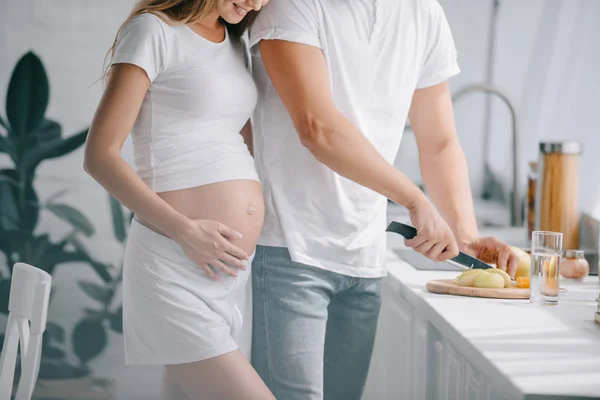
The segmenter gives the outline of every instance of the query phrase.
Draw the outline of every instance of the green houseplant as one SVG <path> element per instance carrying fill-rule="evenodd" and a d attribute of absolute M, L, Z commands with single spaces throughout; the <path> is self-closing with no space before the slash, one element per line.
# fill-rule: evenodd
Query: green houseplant
<path fill-rule="evenodd" d="M 71 240 L 79 235 L 90 236 L 94 235 L 94 228 L 83 214 L 71 206 L 56 201 L 62 192 L 58 193 L 42 204 L 33 185 L 37 169 L 42 162 L 69 154 L 84 144 L 88 130 L 86 129 L 67 138 L 62 138 L 62 129 L 58 122 L 44 118 L 49 99 L 49 84 L 45 70 L 39 58 L 30 51 L 20 59 L 13 71 L 9 85 L 6 100 L 6 121 L 0 117 L 0 153 L 6 153 L 12 162 L 12 168 L 0 169 L 0 251 L 5 257 L 4 270 L 0 279 L 0 312 L 6 313 L 13 264 L 18 261 L 29 263 L 52 274 L 58 264 L 72 262 L 88 262 L 89 256 L 71 245 Z M 59 241 L 53 242 L 47 234 L 35 232 L 41 211 L 49 211 L 71 226 L 71 232 Z M 109 272 L 98 269 L 96 264 L 97 272 L 105 277 Z"/>
<path fill-rule="evenodd" d="M 107 348 L 109 329 L 118 334 L 122 333 L 122 305 L 116 299 L 122 279 L 122 261 L 118 266 L 106 265 L 94 260 L 90 257 L 89 262 L 96 264 L 96 270 L 111 271 L 100 284 L 90 281 L 78 281 L 78 285 L 82 291 L 95 301 L 96 305 L 92 308 L 84 308 L 85 315 L 76 323 L 71 335 L 71 341 L 74 353 L 79 361 L 79 365 L 73 365 L 67 362 L 64 350 L 65 332 L 61 327 L 53 325 L 52 332 L 44 337 L 44 342 L 42 362 L 40 369 L 40 378 L 45 379 L 64 379 L 86 377 L 91 373 L 88 363 L 102 353 Z M 116 240 L 124 247 L 128 229 L 133 213 L 126 217 L 121 204 L 109 195 L 112 216 L 113 232 Z M 86 247 L 76 239 L 72 239 L 73 245 L 83 253 L 87 254 Z"/>
<path fill-rule="evenodd" d="M 12 162 L 10 167 L 0 169 L 0 313 L 7 314 L 12 268 L 15 262 L 26 262 L 53 274 L 58 265 L 76 262 L 89 264 L 101 279 L 104 285 L 100 285 L 90 282 L 80 282 L 80 288 L 103 305 L 99 310 L 87 310 L 86 317 L 76 325 L 72 335 L 73 349 L 80 361 L 80 365 L 72 365 L 67 361 L 62 345 L 66 336 L 64 328 L 55 323 L 48 322 L 45 335 L 40 373 L 40 379 L 59 379 L 79 377 L 88 375 L 87 362 L 98 355 L 106 345 L 105 320 L 114 330 L 119 332 L 120 308 L 111 309 L 114 295 L 120 279 L 114 268 L 94 260 L 81 243 L 81 237 L 91 237 L 96 232 L 88 219 L 74 207 L 57 201 L 64 191 L 57 192 L 42 203 L 34 187 L 37 169 L 44 161 L 64 156 L 80 148 L 85 142 L 88 130 L 84 130 L 68 137 L 63 137 L 60 124 L 45 117 L 49 99 L 49 84 L 45 69 L 40 59 L 29 51 L 19 60 L 12 73 L 6 98 L 6 120 L 0 116 L 0 151 Z M 50 212 L 70 227 L 67 234 L 58 240 L 52 240 L 49 234 L 39 232 L 38 222 L 41 212 Z M 112 199 L 114 231 L 119 230 L 118 239 L 122 242 L 125 236 L 125 222 L 115 223 L 118 212 L 123 220 L 122 208 Z"/>
<path fill-rule="evenodd" d="M 52 335 L 45 335 L 40 375 L 34 396 L 67 399 L 91 399 L 110 398 L 113 382 L 109 379 L 91 377 L 89 362 L 104 352 L 109 342 L 109 331 L 122 334 L 122 304 L 116 299 L 122 279 L 122 261 L 118 268 L 111 265 L 98 266 L 96 268 L 114 272 L 100 284 L 90 281 L 79 281 L 78 286 L 97 304 L 92 308 L 84 308 L 85 314 L 76 324 L 71 335 L 72 349 L 80 364 L 69 364 L 64 351 L 65 333 L 61 327 L 53 325 Z M 124 247 L 128 229 L 133 213 L 126 216 L 122 207 L 116 199 L 110 197 L 114 237 Z M 84 246 L 76 240 L 75 246 L 85 252 Z"/>

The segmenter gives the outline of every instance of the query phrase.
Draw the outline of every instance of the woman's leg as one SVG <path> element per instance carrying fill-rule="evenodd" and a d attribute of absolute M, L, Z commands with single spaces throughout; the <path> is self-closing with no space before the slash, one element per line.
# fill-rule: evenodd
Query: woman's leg
<path fill-rule="evenodd" d="M 240 351 L 236 350 L 210 359 L 191 363 L 166 366 L 164 383 L 170 386 L 163 388 L 163 396 L 187 396 L 182 398 L 176 397 L 165 397 L 165 400 L 267 400 L 274 400 L 275 398 L 261 379 Z M 178 384 L 178 388 L 173 384 Z"/>

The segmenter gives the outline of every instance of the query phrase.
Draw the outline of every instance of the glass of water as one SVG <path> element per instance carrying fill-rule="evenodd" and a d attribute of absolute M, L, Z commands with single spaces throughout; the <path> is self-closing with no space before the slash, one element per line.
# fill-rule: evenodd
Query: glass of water
<path fill-rule="evenodd" d="M 559 268 L 562 251 L 562 244 L 563 234 L 558 232 L 534 231 L 532 235 L 530 278 L 530 302 L 547 305 L 553 305 L 558 303 L 559 287 Z"/>

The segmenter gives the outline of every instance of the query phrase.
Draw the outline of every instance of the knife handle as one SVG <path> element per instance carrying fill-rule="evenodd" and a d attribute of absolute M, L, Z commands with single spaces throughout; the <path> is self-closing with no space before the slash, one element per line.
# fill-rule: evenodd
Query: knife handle
<path fill-rule="evenodd" d="M 397 233 L 401 235 L 407 239 L 412 239 L 417 235 L 417 231 L 414 227 L 397 222 L 393 221 L 387 226 L 386 232 L 392 232 Z"/>

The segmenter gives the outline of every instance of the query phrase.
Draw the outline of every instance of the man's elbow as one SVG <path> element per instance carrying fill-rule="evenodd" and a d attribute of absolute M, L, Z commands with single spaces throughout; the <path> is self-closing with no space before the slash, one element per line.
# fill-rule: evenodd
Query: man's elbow
<path fill-rule="evenodd" d="M 331 129 L 329 128 L 330 124 L 321 117 L 310 112 L 306 112 L 298 119 L 296 126 L 299 138 L 303 146 L 313 153 L 326 146 L 327 146 L 328 138 Z"/>
<path fill-rule="evenodd" d="M 421 158 L 425 161 L 438 161 L 442 157 L 449 154 L 453 155 L 462 154 L 462 148 L 457 138 L 453 137 L 449 137 L 442 140 L 437 141 L 433 141 L 429 143 L 425 146 L 421 146 L 419 150 L 420 159 Z"/>

